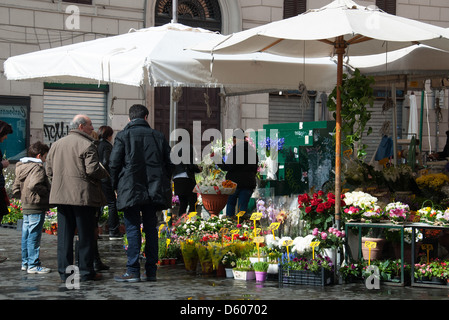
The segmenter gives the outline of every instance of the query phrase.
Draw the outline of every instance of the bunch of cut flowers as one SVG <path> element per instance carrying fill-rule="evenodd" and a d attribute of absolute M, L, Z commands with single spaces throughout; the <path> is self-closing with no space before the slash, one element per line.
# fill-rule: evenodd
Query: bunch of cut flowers
<path fill-rule="evenodd" d="M 307 232 L 317 227 L 321 230 L 326 230 L 332 225 L 335 212 L 335 202 L 337 201 L 334 194 L 330 192 L 326 194 L 322 191 L 319 191 L 310 196 L 306 193 L 298 196 L 298 201 L 300 212 L 300 218 L 306 223 L 305 228 Z M 344 195 L 341 195 L 341 206 L 345 206 Z"/>

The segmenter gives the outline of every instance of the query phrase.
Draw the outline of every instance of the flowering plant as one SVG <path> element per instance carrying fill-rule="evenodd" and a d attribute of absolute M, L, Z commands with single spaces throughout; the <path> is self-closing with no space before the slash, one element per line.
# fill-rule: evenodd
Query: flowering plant
<path fill-rule="evenodd" d="M 370 195 L 370 194 L 359 191 L 349 192 L 345 193 L 345 203 L 347 207 L 344 210 L 345 215 L 344 215 L 346 219 L 351 220 L 357 220 L 361 218 L 363 213 L 369 210 L 377 211 L 376 204 L 378 199 Z"/>
<path fill-rule="evenodd" d="M 316 228 L 312 231 L 312 234 L 315 238 L 314 237 L 314 241 L 320 241 L 319 247 L 320 249 L 329 248 L 337 248 L 342 246 L 344 242 L 345 232 L 332 227 L 330 227 L 327 232 L 323 231 L 319 231 L 319 230 L 320 229 Z"/>
<path fill-rule="evenodd" d="M 400 230 L 398 229 L 387 229 L 385 235 L 386 233 L 386 239 L 394 243 L 400 243 L 401 241 L 401 237 Z M 408 244 L 412 244 L 412 228 L 404 228 L 404 242 Z M 423 240 L 423 235 L 421 231 L 419 229 L 415 229 L 415 242 L 418 242 Z"/>
<path fill-rule="evenodd" d="M 415 264 L 414 273 L 414 278 L 420 279 L 423 277 L 435 277 L 441 279 L 449 279 L 449 261 L 441 261 L 438 259 L 436 259 L 427 264 L 425 263 L 419 263 Z"/>
<path fill-rule="evenodd" d="M 375 205 L 371 208 L 370 208 L 363 212 L 362 216 L 365 220 L 370 221 L 377 221 L 381 220 L 384 216 L 384 213 L 380 207 L 376 205 Z"/>
<path fill-rule="evenodd" d="M 285 138 L 280 138 L 272 139 L 268 136 L 266 139 L 259 142 L 259 146 L 265 150 L 265 153 L 266 157 L 275 157 L 278 151 L 282 150 L 285 142 Z M 273 155 L 272 151 L 277 151 Z"/>
<path fill-rule="evenodd" d="M 335 195 L 329 192 L 327 195 L 322 191 L 315 192 L 311 197 L 306 193 L 298 196 L 298 201 L 300 212 L 300 218 L 306 222 L 305 228 L 307 232 L 314 228 L 318 228 L 321 230 L 326 230 L 332 224 L 335 210 Z M 341 206 L 345 206 L 345 202 L 341 200 Z M 342 200 L 345 196 L 341 195 Z"/>
<path fill-rule="evenodd" d="M 234 252 L 230 251 L 228 251 L 223 257 L 221 261 L 223 265 L 227 268 L 232 268 L 236 267 L 237 256 Z"/>
<path fill-rule="evenodd" d="M 283 267 L 290 270 L 304 270 L 314 272 L 316 272 L 323 268 L 326 270 L 331 271 L 333 270 L 333 265 L 331 260 L 327 257 L 322 257 L 321 255 L 317 254 L 314 259 L 309 259 L 303 256 L 301 257 L 295 257 L 289 262 L 283 264 Z"/>
<path fill-rule="evenodd" d="M 437 222 L 438 222 L 443 225 L 449 225 L 449 209 L 447 209 L 443 212 L 441 212 L 441 211 L 437 213 L 437 217 L 436 218 Z"/>
<path fill-rule="evenodd" d="M 385 208 L 385 212 L 392 222 L 402 222 L 406 221 L 410 213 L 410 210 L 408 205 L 401 202 L 395 202 L 393 203 L 389 203 Z"/>
<path fill-rule="evenodd" d="M 7 215 L 3 216 L 2 223 L 8 223 L 12 224 L 17 223 L 18 220 L 23 218 L 22 205 L 21 201 L 20 199 L 12 198 L 10 202 L 10 204 L 8 208 L 9 213 Z"/>
<path fill-rule="evenodd" d="M 218 239 L 218 233 L 221 228 L 231 228 L 233 225 L 231 221 L 225 218 L 216 217 L 212 217 L 206 221 L 201 218 L 197 217 L 195 218 L 189 219 L 184 222 L 181 222 L 179 225 L 175 226 L 173 232 L 179 237 L 181 241 L 187 239 L 200 240 L 204 242 L 210 240 L 214 241 Z"/>
<path fill-rule="evenodd" d="M 416 182 L 420 188 L 429 189 L 433 191 L 439 191 L 443 185 L 449 183 L 449 178 L 446 174 L 442 173 L 438 173 L 434 174 L 429 174 L 423 175 L 417 178 Z"/>
<path fill-rule="evenodd" d="M 437 220 L 437 216 L 441 217 L 440 218 L 444 215 L 442 211 L 441 210 L 437 210 L 432 207 L 423 207 L 417 211 L 417 213 L 421 218 L 423 220 L 427 222 L 428 223 L 433 224 Z"/>

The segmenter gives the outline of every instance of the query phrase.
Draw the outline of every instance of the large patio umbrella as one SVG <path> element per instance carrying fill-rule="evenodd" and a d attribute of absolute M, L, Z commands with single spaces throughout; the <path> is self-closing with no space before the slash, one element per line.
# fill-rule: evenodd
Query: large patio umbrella
<path fill-rule="evenodd" d="M 424 42 L 431 45 L 445 48 L 449 46 L 448 33 L 445 29 L 428 24 L 409 19 L 388 14 L 376 8 L 361 6 L 350 0 L 337 0 L 319 9 L 313 9 L 294 17 L 274 22 L 230 35 L 225 40 L 201 44 L 192 49 L 212 53 L 215 57 L 219 54 L 244 53 L 261 51 L 285 56 L 304 57 L 310 57 L 337 56 L 338 65 L 337 70 L 336 145 L 335 182 L 336 199 L 341 196 L 341 99 L 339 87 L 342 81 L 344 55 L 362 55 L 380 53 Z M 340 226 L 340 204 L 338 200 L 335 207 L 336 226 Z"/>
<path fill-rule="evenodd" d="M 8 58 L 4 64 L 4 72 L 8 80 L 32 80 L 52 82 L 75 83 L 118 83 L 133 86 L 141 86 L 147 84 L 154 87 L 164 86 L 207 87 L 221 87 L 232 93 L 255 91 L 286 90 L 297 89 L 299 80 L 302 76 L 304 59 L 284 57 L 267 53 L 257 53 L 238 55 L 223 55 L 215 60 L 213 70 L 209 66 L 209 54 L 184 49 L 188 46 L 211 40 L 222 40 L 227 37 L 201 28 L 195 28 L 176 23 L 170 23 L 163 26 L 132 30 L 128 33 L 24 54 Z M 322 73 L 330 75 L 335 71 L 335 64 L 329 59 L 308 59 L 306 63 L 314 65 L 316 75 Z M 327 82 L 315 75 L 314 85 L 324 89 L 332 87 L 334 83 L 331 76 Z M 287 72 L 297 68 L 298 72 Z"/>

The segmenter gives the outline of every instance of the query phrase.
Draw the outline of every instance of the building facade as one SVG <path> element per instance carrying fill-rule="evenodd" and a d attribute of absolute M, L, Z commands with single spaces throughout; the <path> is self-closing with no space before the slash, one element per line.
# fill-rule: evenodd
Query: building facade
<path fill-rule="evenodd" d="M 150 123 L 156 128 L 168 134 L 168 120 L 167 104 L 169 93 L 166 88 L 134 87 L 112 84 L 102 86 L 35 82 L 31 81 L 8 81 L 3 74 L 3 62 L 9 57 L 29 52 L 126 33 L 132 28 L 137 29 L 163 24 L 171 21 L 171 0 L 1 0 L 0 8 L 0 118 L 13 123 L 16 135 L 7 141 L 8 158 L 17 159 L 21 157 L 30 143 L 40 140 L 50 144 L 68 133 L 68 121 L 77 113 L 87 113 L 94 121 L 94 128 L 107 124 L 119 132 L 128 122 L 128 108 L 135 103 L 147 104 L 151 111 Z M 209 117 L 203 92 L 198 89 L 184 90 L 182 99 L 179 103 L 178 125 L 186 128 L 196 119 L 205 124 L 204 129 L 211 127 L 222 129 L 237 127 L 259 129 L 266 123 L 324 120 L 330 119 L 330 115 L 321 109 L 327 92 L 317 92 L 308 87 L 312 106 L 304 110 L 299 110 L 297 101 L 300 97 L 295 93 L 260 93 L 219 99 L 219 89 L 207 92 L 214 117 Z M 329 4 L 331 0 L 178 0 L 178 22 L 197 27 L 201 27 L 229 34 L 278 20 Z M 371 0 L 357 2 L 363 6 L 376 5 L 394 14 L 449 28 L 449 3 L 444 0 Z M 448 128 L 447 92 L 439 81 L 432 88 L 431 105 L 425 125 L 423 150 L 431 151 L 442 150 L 446 140 L 445 132 Z M 400 106 L 399 136 L 406 135 L 408 111 L 406 104 Z M 440 98 L 441 110 L 435 111 L 435 97 Z M 378 124 L 380 117 L 391 117 L 387 115 L 377 115 L 375 120 Z M 375 147 L 377 137 L 369 142 Z"/>

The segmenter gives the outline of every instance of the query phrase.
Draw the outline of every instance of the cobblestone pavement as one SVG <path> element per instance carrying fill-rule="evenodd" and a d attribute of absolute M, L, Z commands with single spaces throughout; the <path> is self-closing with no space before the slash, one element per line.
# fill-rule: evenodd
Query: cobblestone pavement
<path fill-rule="evenodd" d="M 110 270 L 102 272 L 103 280 L 97 281 L 81 282 L 79 289 L 69 289 L 62 283 L 56 270 L 56 243 L 57 237 L 53 235 L 43 234 L 41 244 L 41 260 L 43 265 L 52 269 L 51 273 L 42 275 L 36 274 L 28 274 L 21 270 L 20 246 L 21 238 L 21 232 L 14 229 L 0 228 L 0 256 L 5 256 L 9 259 L 0 264 L 0 300 L 159 300 L 192 302 L 199 301 L 235 301 L 239 300 L 258 301 L 311 300 L 358 300 L 362 301 L 387 300 L 449 300 L 449 286 L 444 288 L 424 288 L 407 286 L 403 287 L 382 285 L 377 289 L 368 290 L 363 283 L 353 284 L 339 284 L 322 287 L 318 287 L 298 285 L 286 285 L 280 286 L 277 281 L 268 281 L 264 283 L 258 283 L 254 281 L 245 281 L 188 273 L 182 264 L 171 266 L 161 266 L 158 271 L 158 282 L 119 283 L 113 280 L 114 276 L 123 273 L 126 263 L 126 255 L 121 241 L 111 241 L 106 238 L 99 240 L 100 254 L 104 262 L 110 266 Z"/>

